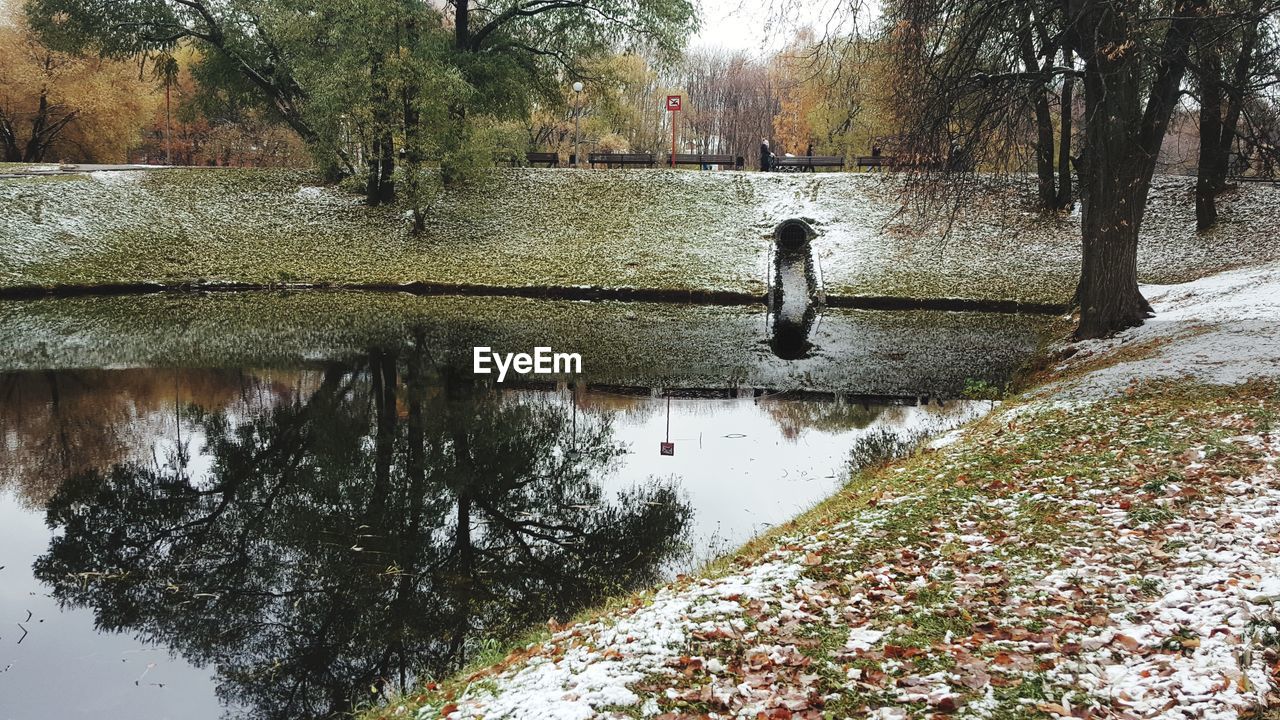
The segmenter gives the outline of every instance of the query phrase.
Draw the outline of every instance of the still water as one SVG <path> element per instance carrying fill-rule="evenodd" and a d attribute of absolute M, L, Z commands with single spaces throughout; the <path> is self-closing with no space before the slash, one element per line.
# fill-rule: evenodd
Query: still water
<path fill-rule="evenodd" d="M 1000 386 L 1034 351 L 1052 319 L 982 314 L 837 310 L 818 314 L 809 265 L 792 263 L 792 274 L 780 263 L 768 317 L 751 308 L 355 295 L 190 295 L 0 303 L 0 443 L 0 720 L 66 717 L 315 719 L 344 716 L 419 679 L 452 674 L 478 654 L 516 641 L 530 629 L 693 568 L 821 501 L 845 483 L 851 463 L 877 458 L 984 413 L 983 402 L 914 405 L 916 396 L 953 396 L 972 379 Z M 495 345 L 498 351 L 568 343 L 590 353 L 585 377 L 498 386 L 469 372 L 471 346 Z"/>
<path fill-rule="evenodd" d="M 551 618 L 565 619 L 607 595 L 643 587 L 694 567 L 830 495 L 847 477 L 851 451 L 863 458 L 924 435 L 940 432 L 987 410 L 986 403 L 868 404 L 840 395 L 763 391 L 700 393 L 559 382 L 513 389 L 482 383 L 453 364 L 437 364 L 429 347 L 412 345 L 272 368 L 155 367 L 31 370 L 0 374 L 0 718 L 318 718 L 339 716 L 419 678 L 451 673 L 483 649 L 508 643 Z M 674 442 L 674 456 L 659 455 L 661 442 Z"/>

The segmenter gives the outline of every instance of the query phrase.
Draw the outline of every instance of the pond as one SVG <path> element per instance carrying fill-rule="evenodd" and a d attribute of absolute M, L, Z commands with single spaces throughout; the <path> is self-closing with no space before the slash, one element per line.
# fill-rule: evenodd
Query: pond
<path fill-rule="evenodd" d="M 231 299 L 125 299 L 16 303 L 0 307 L 10 338 L 0 362 L 0 717 L 334 718 L 423 677 L 446 675 L 553 619 L 565 620 L 603 598 L 652 585 L 707 561 L 833 494 L 847 479 L 850 464 L 879 458 L 983 413 L 990 403 L 919 398 L 964 380 L 911 360 L 943 333 L 996 383 L 1030 354 L 1048 324 L 939 313 L 933 325 L 916 315 L 891 321 L 858 316 L 857 327 L 907 328 L 893 356 L 862 331 L 862 350 L 815 333 L 813 351 L 789 374 L 772 353 L 756 307 L 755 336 L 734 357 L 699 357 L 698 345 L 663 367 L 626 358 L 653 352 L 650 332 L 619 329 L 662 324 L 674 333 L 749 333 L 733 320 L 749 310 L 690 310 L 532 301 L 459 313 L 443 298 L 406 302 L 362 315 L 377 321 L 335 323 L 297 310 L 298 297 L 257 300 L 253 313 Z M 499 349 L 566 340 L 555 327 L 575 327 L 585 372 L 498 386 L 457 360 L 488 332 Z M 535 304 L 539 325 L 502 324 Z M 822 378 L 862 377 L 867 394 Z M 850 365 L 886 353 L 877 374 Z M 601 313 L 601 324 L 574 324 L 582 311 Z M 928 381 L 918 394 L 887 391 Z"/>

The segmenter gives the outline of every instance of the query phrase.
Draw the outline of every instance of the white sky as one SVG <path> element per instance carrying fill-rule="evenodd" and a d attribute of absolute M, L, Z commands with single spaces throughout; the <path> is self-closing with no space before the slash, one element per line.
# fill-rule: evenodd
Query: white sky
<path fill-rule="evenodd" d="M 878 10 L 879 0 L 700 0 L 702 27 L 698 34 L 690 43 L 690 47 L 717 47 L 759 53 L 781 49 L 802 27 L 811 26 L 820 37 L 833 19 L 847 17 L 847 10 L 854 4 L 860 4 L 865 8 L 864 17 L 869 17 Z"/>

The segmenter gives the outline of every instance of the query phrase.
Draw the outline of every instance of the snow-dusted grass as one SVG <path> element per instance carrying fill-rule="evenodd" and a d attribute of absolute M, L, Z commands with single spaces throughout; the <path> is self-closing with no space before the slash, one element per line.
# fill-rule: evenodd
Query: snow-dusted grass
<path fill-rule="evenodd" d="M 60 171 L 61 166 L 57 164 L 46 163 L 0 162 L 0 174 L 56 173 Z"/>
<path fill-rule="evenodd" d="M 447 191 L 430 209 L 426 234 L 413 236 L 400 208 L 366 209 L 358 198 L 294 170 L 185 170 L 107 172 L 0 180 L 0 286 L 104 283 L 108 282 L 395 283 L 412 282 L 764 292 L 772 228 L 784 218 L 805 216 L 819 232 L 814 247 L 829 295 L 878 295 L 1062 302 L 1069 298 L 1079 266 L 1078 216 L 1046 218 L 1028 209 L 1029 189 L 996 183 L 979 195 L 949 230 L 900 210 L 898 180 L 888 175 L 848 173 L 801 175 L 730 172 L 495 170 L 474 186 Z M 1145 281 L 1176 282 L 1230 263 L 1276 259 L 1280 248 L 1265 239 L 1280 233 L 1280 188 L 1255 183 L 1223 196 L 1223 226 L 1207 236 L 1195 235 L 1189 178 L 1158 178 L 1144 227 L 1140 264 Z"/>
<path fill-rule="evenodd" d="M 1176 351 L 1180 343 L 1199 338 L 1177 330 L 1136 357 L 1114 343 L 1089 343 L 1075 373 L 1060 368 L 1045 389 L 1016 399 L 945 445 L 897 463 L 861 471 L 839 495 L 745 550 L 704 578 L 684 578 L 651 597 L 560 630 L 486 669 L 397 700 L 369 717 L 566 718 L 692 714 L 716 717 L 926 717 L 937 714 L 1004 719 L 1044 717 L 1231 718 L 1245 717 L 1270 698 L 1280 642 L 1280 468 L 1280 387 L 1274 365 L 1245 358 L 1236 366 Z M 1254 321 L 1275 320 L 1267 304 L 1280 294 L 1280 278 L 1265 268 L 1149 292 L 1172 324 L 1228 320 L 1249 304 Z M 1150 351 L 1179 359 L 1188 377 L 1166 373 Z M 1109 379 L 1127 365 L 1125 383 Z"/>

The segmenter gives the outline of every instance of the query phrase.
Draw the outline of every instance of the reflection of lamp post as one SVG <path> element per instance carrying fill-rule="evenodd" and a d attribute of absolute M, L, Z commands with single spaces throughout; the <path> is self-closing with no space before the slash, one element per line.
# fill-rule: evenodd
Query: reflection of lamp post
<path fill-rule="evenodd" d="M 576 445 L 576 422 L 578 398 L 578 387 L 576 383 L 573 383 L 568 386 L 569 392 L 569 397 L 572 407 L 572 430 L 571 447 L 566 453 L 567 457 L 576 459 L 579 455 Z"/>
<path fill-rule="evenodd" d="M 585 85 L 580 81 L 575 81 L 572 86 L 575 93 L 575 102 L 574 163 L 575 167 L 580 167 L 581 163 L 579 143 L 579 123 L 581 112 L 581 94 Z"/>

